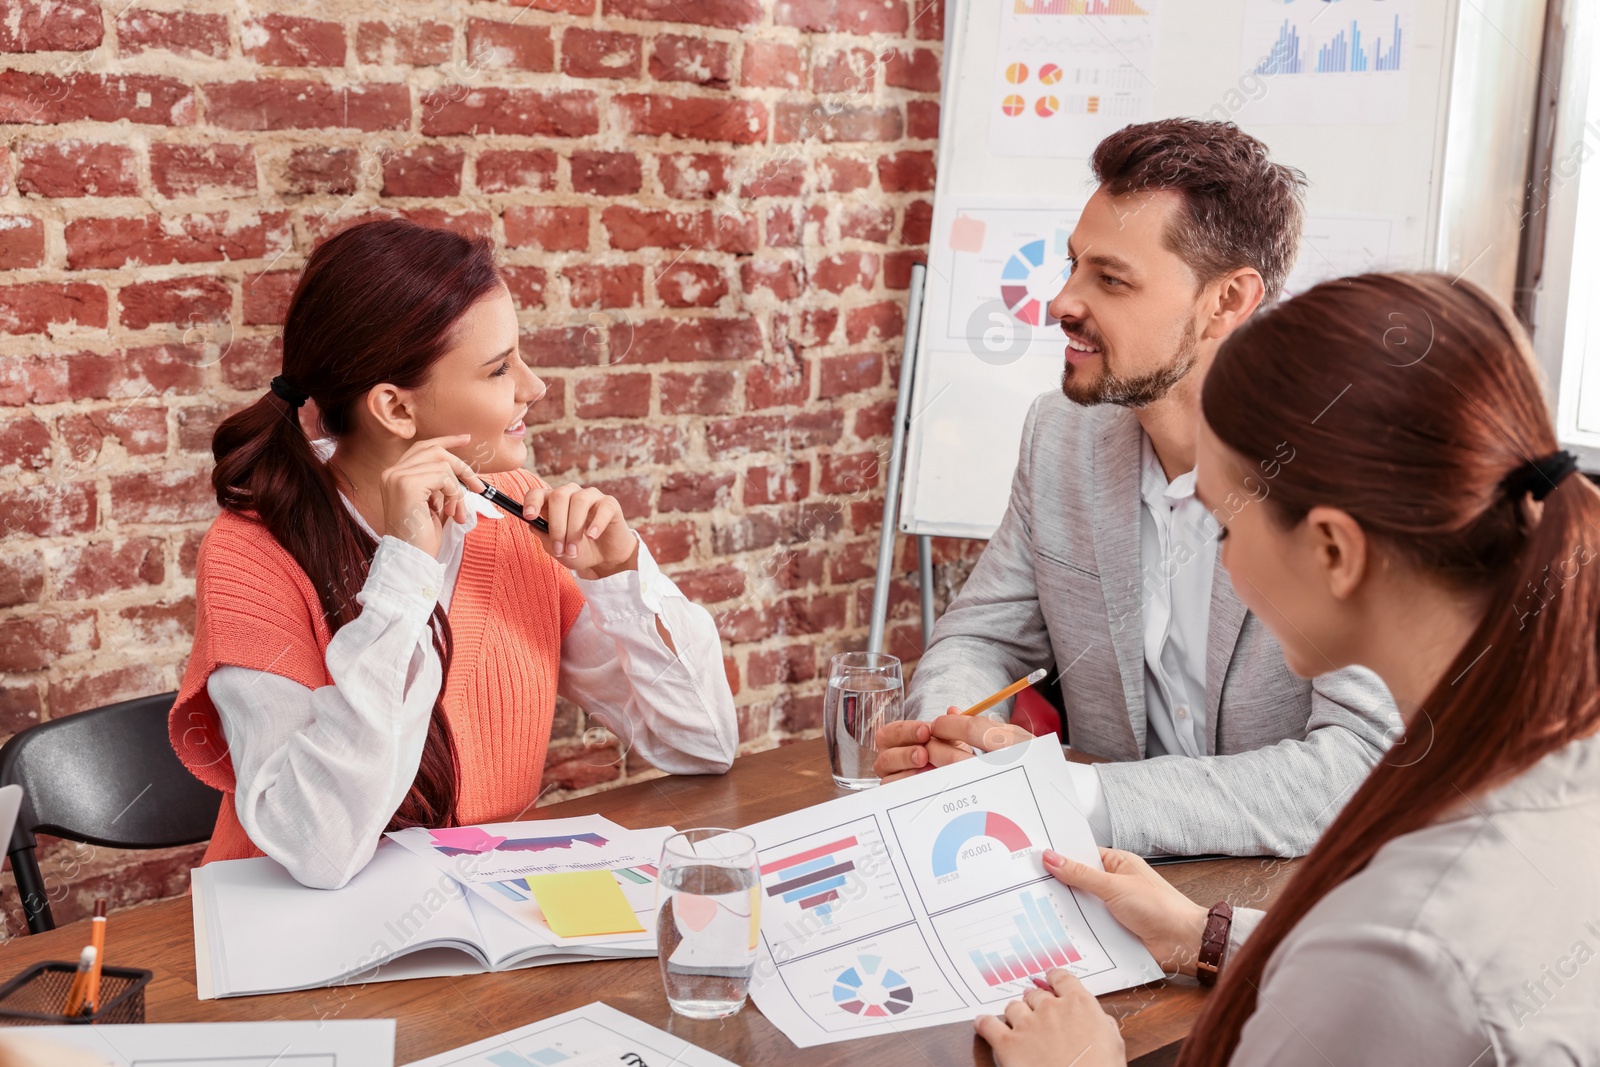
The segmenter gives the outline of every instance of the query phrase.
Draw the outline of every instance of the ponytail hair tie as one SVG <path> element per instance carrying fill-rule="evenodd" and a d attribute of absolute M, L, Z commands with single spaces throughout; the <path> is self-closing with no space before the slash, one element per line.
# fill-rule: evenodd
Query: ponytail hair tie
<path fill-rule="evenodd" d="M 1534 500 L 1541 501 L 1551 493 L 1562 480 L 1578 469 L 1578 457 L 1569 451 L 1560 450 L 1538 460 L 1530 460 L 1509 474 L 1505 481 L 1513 495 L 1530 494 Z"/>
<path fill-rule="evenodd" d="M 286 402 L 293 408 L 298 409 L 306 402 L 308 396 L 289 383 L 287 379 L 280 375 L 272 379 L 270 385 L 271 392 Z"/>

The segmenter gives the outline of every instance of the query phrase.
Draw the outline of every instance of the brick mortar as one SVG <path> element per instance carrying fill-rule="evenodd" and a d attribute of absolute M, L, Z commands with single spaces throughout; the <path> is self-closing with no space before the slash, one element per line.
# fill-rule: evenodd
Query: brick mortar
<path fill-rule="evenodd" d="M 94 525 L 40 536 L 14 532 L 0 547 L 0 566 L 13 567 L 31 555 L 149 536 L 159 542 L 163 576 L 86 598 L 55 600 L 61 576 L 46 573 L 37 598 L 0 609 L 0 657 L 13 657 L 12 629 L 90 614 L 100 647 L 71 642 L 39 669 L 0 662 L 0 735 L 43 717 L 178 684 L 189 639 L 140 644 L 141 627 L 182 624 L 121 618 L 122 610 L 181 607 L 195 587 L 182 562 L 210 521 L 166 513 L 118 516 L 118 509 L 149 504 L 121 490 L 120 476 L 209 471 L 209 451 L 183 448 L 184 425 L 255 401 L 277 363 L 253 354 L 277 335 L 276 325 L 245 325 L 249 278 L 298 270 L 332 213 L 351 220 L 369 211 L 436 212 L 459 223 L 482 214 L 507 266 L 543 269 L 542 302 L 518 302 L 525 354 L 561 394 L 561 414 L 529 435 L 541 473 L 644 492 L 629 519 L 653 529 L 664 570 L 686 582 L 732 582 L 702 601 L 720 619 L 748 753 L 816 733 L 827 655 L 864 644 L 882 499 L 881 474 L 858 493 L 823 488 L 825 459 L 887 452 L 886 430 L 899 361 L 899 336 L 845 337 L 850 315 L 888 304 L 904 311 L 904 259 L 925 247 L 903 235 L 908 220 L 926 230 L 932 188 L 883 189 L 881 160 L 908 152 L 911 174 L 931 176 L 932 137 L 912 137 L 913 107 L 936 108 L 938 93 L 888 85 L 891 49 L 939 52 L 942 14 L 926 0 L 835 0 L 838 17 L 899 8 L 906 32 L 810 31 L 782 23 L 784 14 L 822 4 L 765 2 L 756 26 L 725 28 L 606 14 L 628 0 L 594 0 L 585 16 L 488 3 L 428 3 L 377 11 L 357 0 L 284 6 L 199 0 L 178 9 L 127 8 L 127 16 L 218 15 L 227 21 L 226 57 L 177 55 L 158 47 L 123 55 L 116 11 L 101 6 L 102 43 L 88 52 L 7 52 L 0 59 L 0 79 L 47 73 L 166 78 L 191 93 L 191 124 L 81 118 L 54 124 L 0 122 L 0 215 L 42 220 L 43 260 L 0 271 L 0 496 L 82 482 L 94 488 Z M 578 418 L 579 401 L 609 372 L 595 365 L 540 365 L 538 336 L 618 314 L 571 301 L 567 270 L 591 267 L 642 267 L 637 303 L 623 312 L 632 323 L 756 323 L 760 341 L 737 359 L 670 360 L 662 353 L 631 354 L 611 374 L 649 374 L 645 416 Z M 118 312 L 136 287 L 192 277 L 225 283 L 227 322 L 205 330 L 230 342 L 229 357 L 200 369 L 193 383 L 133 398 L 10 400 L 12 373 L 80 353 L 105 357 L 183 339 L 174 323 L 123 326 Z M 289 248 L 254 258 L 69 268 L 68 228 L 80 219 L 159 219 L 168 227 L 216 213 L 241 225 L 287 212 Z M 288 81 L 342 88 L 402 84 L 407 92 L 405 129 L 229 128 L 216 85 Z M 530 132 L 425 134 L 427 93 L 451 93 L 467 73 L 467 90 L 593 94 L 593 131 L 572 137 Z M 73 141 L 131 151 L 132 194 L 51 197 L 20 191 L 32 145 Z M 754 143 L 630 131 L 629 95 L 759 108 L 766 126 Z M 337 24 L 346 48 L 337 67 L 261 66 L 245 56 L 244 20 L 275 13 Z M 724 250 L 716 226 L 698 247 L 613 248 L 603 213 L 613 207 L 713 219 L 726 212 L 748 219 L 754 242 Z M 166 146 L 245 148 L 244 189 L 162 195 L 155 157 Z M 359 62 L 359 24 L 448 24 L 450 60 L 438 67 Z M 549 32 L 552 70 L 472 69 L 467 25 L 477 18 Z M 9 300 L 10 286 L 88 284 L 105 293 L 105 324 L 53 325 L 39 332 L 6 333 L 3 323 L 48 305 L 48 294 Z M 538 459 L 562 431 L 623 435 L 634 449 L 654 434 L 681 435 L 682 454 L 603 457 L 594 470 L 560 471 Z M 384 158 L 426 148 L 460 151 L 459 190 L 436 196 L 384 196 Z M 603 30 L 638 38 L 637 73 L 624 78 L 574 78 L 561 70 L 570 31 Z M 588 209 L 585 248 L 571 251 L 507 245 L 507 216 L 527 207 Z M 726 51 L 727 87 L 655 79 L 650 62 L 662 38 L 692 38 Z M 900 135 L 881 140 L 779 139 L 791 108 L 848 116 L 857 108 L 880 114 Z M 296 149 L 352 149 L 357 155 L 354 193 L 292 193 L 291 157 Z M 556 163 L 546 191 L 481 192 L 485 156 L 508 151 L 552 153 Z M 169 859 L 100 851 L 74 881 L 125 880 L 146 896 L 161 892 Z M 573 159 L 585 153 L 619 153 L 639 159 L 638 191 L 585 192 L 575 183 Z M 894 647 L 912 664 L 917 653 L 914 550 L 901 539 L 893 599 Z M 674 198 L 669 156 L 726 157 L 730 190 L 702 199 Z M 837 420 L 816 444 L 801 426 L 718 456 L 706 430 L 811 416 Z M 743 63 L 753 44 L 793 47 L 802 64 L 796 88 L 746 84 Z M 659 510 L 670 475 L 729 473 L 721 502 L 698 510 Z M 857 93 L 812 91 L 814 66 L 851 51 L 868 53 L 871 88 Z M 725 292 L 709 307 L 671 305 L 659 286 L 685 265 L 713 268 Z M 729 375 L 728 399 L 706 414 L 674 412 L 664 391 L 669 376 L 697 377 L 713 391 Z M 546 802 L 652 777 L 656 772 L 627 764 L 550 783 Z M 779 486 L 798 463 L 808 491 L 798 501 L 746 505 L 753 470 L 767 470 Z M 803 398 L 757 406 L 755 375 L 790 364 L 804 371 Z M 814 279 L 834 257 L 876 256 L 869 284 L 826 292 Z M 131 454 L 117 441 L 147 409 L 163 409 L 164 449 Z M 755 262 L 799 271 L 798 296 L 745 287 L 740 268 Z M 798 170 L 799 187 L 745 199 L 738 186 L 778 160 Z M 974 545 L 939 543 L 940 593 L 970 564 Z M 69 455 L 85 415 L 101 419 L 99 452 L 79 465 Z M 48 427 L 45 469 L 29 470 L 23 425 L 31 417 Z M 830 358 L 872 356 L 865 376 L 841 359 L 837 395 L 821 399 Z M 863 170 L 864 186 L 830 192 L 829 159 Z M 887 219 L 887 235 L 840 233 L 868 209 Z M 583 743 L 582 717 L 558 716 L 562 752 Z M 87 182 L 95 169 L 79 163 L 52 180 Z M 69 919 L 82 902 L 67 892 L 56 913 Z M 790 244 L 782 212 L 802 217 Z M 762 684 L 750 683 L 751 657 L 761 660 Z M 84 362 L 76 372 L 98 382 L 103 372 Z M 885 310 L 882 321 L 892 335 L 901 319 Z M 137 390 L 139 380 L 124 378 L 110 389 Z M 820 230 L 803 220 L 813 210 L 824 214 Z M 21 0 L 25 20 L 40 0 Z M 690 531 L 686 557 L 676 536 Z M 0 88 L 0 108 L 16 102 Z"/>

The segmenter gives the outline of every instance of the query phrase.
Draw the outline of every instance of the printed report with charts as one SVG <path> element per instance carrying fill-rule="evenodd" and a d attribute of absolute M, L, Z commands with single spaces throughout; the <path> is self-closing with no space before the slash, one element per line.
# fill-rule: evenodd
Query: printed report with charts
<path fill-rule="evenodd" d="M 1034 987 L 1032 979 L 1058 967 L 1069 969 L 1096 995 L 1159 979 L 1163 972 L 1135 936 L 1115 921 L 1099 899 L 1069 888 L 1044 871 L 1040 855 L 1046 847 L 1098 868 L 1101 864 L 1089 825 L 1079 810 L 1058 741 L 1048 736 L 747 827 L 758 848 L 762 907 L 760 949 L 751 993 L 763 1013 L 799 1047 L 973 1019 L 980 1014 L 1000 1014 L 1006 1003 Z"/>
<path fill-rule="evenodd" d="M 600 816 L 447 829 L 433 858 L 386 837 L 367 866 L 339 890 L 320 890 L 300 885 L 283 866 L 266 857 L 214 862 L 191 871 L 199 999 L 288 991 L 336 985 L 504 970 L 518 967 L 598 959 L 655 955 L 654 861 L 671 827 L 632 831 Z M 634 932 L 563 937 L 548 926 L 522 879 L 523 900 L 512 900 L 517 880 L 505 858 L 518 856 L 533 875 L 592 869 L 596 857 L 613 880 Z M 479 860 L 494 868 L 500 888 L 466 884 L 451 874 L 471 871 Z M 492 832 L 514 827 L 515 838 Z M 452 862 L 464 854 L 470 857 L 457 868 Z"/>

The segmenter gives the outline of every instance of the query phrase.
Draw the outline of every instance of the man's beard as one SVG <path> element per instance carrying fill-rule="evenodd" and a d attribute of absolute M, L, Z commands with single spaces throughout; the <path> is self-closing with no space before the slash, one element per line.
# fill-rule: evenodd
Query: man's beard
<path fill-rule="evenodd" d="M 1143 407 L 1163 397 L 1192 371 L 1198 359 L 1196 331 L 1192 320 L 1186 323 L 1184 334 L 1175 353 L 1161 368 L 1136 377 L 1126 378 L 1113 374 L 1102 350 L 1102 372 L 1094 381 L 1083 381 L 1070 363 L 1064 368 L 1061 383 L 1062 392 L 1070 400 L 1082 406 L 1112 404 L 1128 407 Z"/>

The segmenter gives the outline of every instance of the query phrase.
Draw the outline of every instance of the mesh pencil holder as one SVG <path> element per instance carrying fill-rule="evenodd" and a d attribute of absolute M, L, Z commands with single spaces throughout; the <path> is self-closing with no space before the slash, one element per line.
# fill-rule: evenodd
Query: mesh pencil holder
<path fill-rule="evenodd" d="M 76 964 L 54 961 L 36 963 L 0 987 L 0 1026 L 56 1025 L 86 1023 L 142 1024 L 145 1020 L 144 990 L 152 977 L 152 971 L 130 968 L 102 967 L 99 994 L 101 1005 L 93 1015 L 67 1016 L 61 1013 L 77 968 Z"/>

